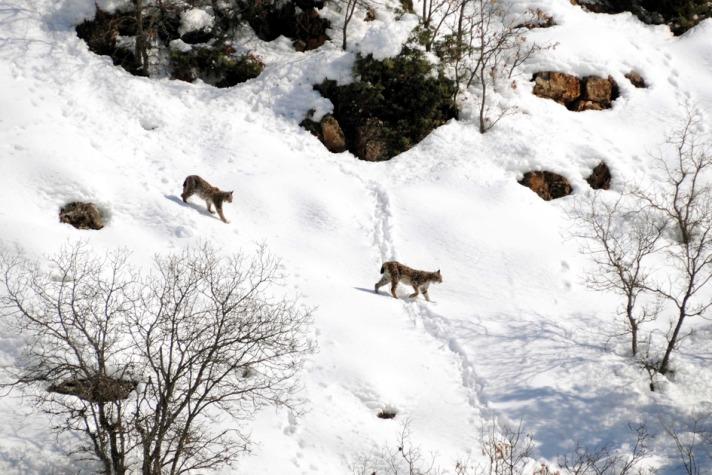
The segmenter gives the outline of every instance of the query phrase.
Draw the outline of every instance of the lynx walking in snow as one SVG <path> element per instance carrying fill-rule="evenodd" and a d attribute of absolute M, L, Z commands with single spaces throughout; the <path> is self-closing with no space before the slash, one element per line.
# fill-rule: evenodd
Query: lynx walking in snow
<path fill-rule="evenodd" d="M 214 204 L 220 218 L 223 222 L 228 223 L 223 213 L 222 206 L 223 202 L 232 203 L 233 195 L 233 191 L 225 192 L 209 184 L 207 181 L 196 175 L 191 175 L 186 178 L 183 184 L 183 191 L 181 195 L 183 202 L 187 203 L 187 199 L 194 194 L 196 194 L 205 200 L 209 212 L 213 215 L 212 205 Z"/>
<path fill-rule="evenodd" d="M 391 293 L 394 298 L 397 298 L 396 289 L 399 282 L 410 285 L 414 288 L 415 292 L 409 296 L 410 298 L 417 297 L 421 292 L 427 301 L 429 302 L 428 288 L 431 282 L 442 283 L 442 277 L 440 271 L 430 272 L 413 269 L 396 261 L 390 261 L 383 264 L 380 271 L 383 276 L 375 285 L 375 292 L 378 293 L 380 287 L 381 287 L 390 281 L 391 285 Z"/>

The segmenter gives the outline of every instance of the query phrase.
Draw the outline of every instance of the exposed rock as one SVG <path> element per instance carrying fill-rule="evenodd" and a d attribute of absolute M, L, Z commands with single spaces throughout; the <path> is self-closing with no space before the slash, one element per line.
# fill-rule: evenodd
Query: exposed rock
<path fill-rule="evenodd" d="M 328 150 L 334 153 L 340 153 L 346 150 L 346 140 L 343 132 L 337 120 L 332 115 L 326 114 L 320 122 L 321 133 L 319 138 L 324 144 Z"/>
<path fill-rule="evenodd" d="M 60 394 L 71 395 L 90 402 L 109 402 L 127 399 L 132 391 L 136 389 L 138 382 L 130 380 L 117 379 L 101 375 L 97 375 L 91 378 L 79 378 L 65 381 L 48 387 L 46 391 Z"/>
<path fill-rule="evenodd" d="M 535 83 L 533 93 L 538 96 L 551 99 L 562 104 L 566 105 L 578 99 L 581 95 L 581 86 L 579 78 L 572 75 L 559 72 L 542 72 L 534 74 L 534 79 Z"/>
<path fill-rule="evenodd" d="M 59 215 L 60 222 L 70 224 L 76 228 L 81 229 L 91 229 L 98 230 L 104 228 L 104 222 L 102 214 L 97 207 L 93 203 L 75 202 L 71 202 L 61 208 Z"/>
<path fill-rule="evenodd" d="M 560 175 L 546 171 L 532 171 L 524 174 L 523 178 L 519 182 L 520 184 L 528 187 L 546 201 L 563 197 L 569 195 L 572 191 L 572 187 L 566 178 Z"/>
<path fill-rule="evenodd" d="M 569 109 L 577 112 L 589 110 L 594 110 L 599 111 L 604 109 L 604 106 L 600 103 L 588 100 L 580 100 L 574 102 L 572 107 L 569 107 Z"/>
<path fill-rule="evenodd" d="M 565 106 L 571 111 L 600 110 L 610 108 L 613 102 L 618 96 L 618 86 L 611 77 L 603 78 L 596 76 L 588 76 L 581 79 L 575 76 L 565 73 L 548 71 L 536 73 L 533 78 L 535 82 L 533 93 L 540 97 L 551 99 Z"/>
<path fill-rule="evenodd" d="M 359 158 L 366 161 L 383 161 L 389 159 L 388 152 L 388 144 L 382 132 L 384 126 L 383 122 L 378 119 L 370 118 L 362 125 L 356 128 L 356 154 Z"/>
<path fill-rule="evenodd" d="M 555 24 L 553 17 L 547 14 L 540 9 L 532 10 L 528 12 L 530 15 L 530 19 L 526 21 L 515 26 L 515 28 L 524 28 L 529 29 L 544 28 L 548 28 L 554 26 Z"/>
<path fill-rule="evenodd" d="M 605 162 L 601 162 L 594 168 L 590 176 L 586 179 L 590 186 L 594 189 L 600 189 L 607 190 L 610 188 L 611 174 L 609 169 Z"/>
<path fill-rule="evenodd" d="M 587 100 L 599 103 L 603 105 L 610 106 L 610 102 L 617 97 L 616 85 L 614 80 L 609 76 L 607 79 L 596 76 L 589 76 L 585 78 L 585 96 Z"/>
<path fill-rule="evenodd" d="M 637 88 L 645 88 L 648 86 L 647 85 L 643 77 L 638 73 L 634 71 L 632 71 L 628 73 L 624 76 Z"/>

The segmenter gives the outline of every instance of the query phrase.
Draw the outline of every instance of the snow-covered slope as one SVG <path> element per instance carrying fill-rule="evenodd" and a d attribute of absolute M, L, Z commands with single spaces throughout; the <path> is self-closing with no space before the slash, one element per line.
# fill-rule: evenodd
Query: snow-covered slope
<path fill-rule="evenodd" d="M 590 193 L 584 177 L 603 158 L 613 170 L 615 190 L 656 181 L 649 157 L 691 103 L 704 112 L 712 109 L 712 20 L 676 39 L 663 27 L 645 26 L 629 14 L 611 16 L 586 13 L 564 0 L 520 2 L 552 13 L 558 26 L 530 33 L 540 41 L 559 44 L 527 66 L 512 97 L 521 111 L 482 136 L 467 113 L 437 130 L 416 147 L 384 164 L 358 161 L 350 153 L 332 154 L 298 124 L 309 108 L 329 109 L 310 86 L 326 77 L 347 81 L 355 54 L 340 52 L 338 37 L 314 52 L 296 53 L 284 37 L 266 45 L 246 34 L 242 41 L 268 64 L 260 77 L 230 89 L 134 77 L 92 53 L 74 32 L 74 25 L 94 15 L 92 0 L 0 0 L 0 240 L 6 245 L 18 244 L 32 255 L 55 252 L 63 242 L 84 239 L 98 250 L 129 247 L 137 261 L 207 239 L 226 252 L 249 250 L 261 242 L 283 260 L 290 288 L 315 308 L 315 330 L 319 347 L 304 373 L 304 414 L 297 416 L 280 409 L 260 412 L 251 430 L 258 447 L 237 466 L 246 474 L 350 473 L 350 465 L 379 447 L 392 444 L 408 418 L 414 444 L 435 455 L 443 471 L 453 473 L 456 460 L 480 457 L 479 430 L 491 420 L 519 421 L 534 434 L 537 459 L 553 461 L 579 443 L 594 446 L 604 443 L 625 450 L 630 440 L 628 424 L 646 423 L 653 434 L 654 462 L 666 473 L 679 473 L 672 444 L 661 431 L 660 420 L 685 418 L 712 398 L 712 352 L 709 327 L 686 342 L 697 351 L 679 353 L 674 381 L 651 394 L 646 376 L 632 364 L 614 335 L 615 297 L 590 293 L 581 283 L 586 262 L 569 233 L 572 197 L 546 203 L 516 182 L 522 172 L 543 167 L 570 177 L 576 194 Z M 0 473 L 42 473 L 72 471 L 45 418 L 17 396 L 0 398 Z M 580 74 L 612 75 L 622 93 L 611 111 L 574 113 L 531 94 L 530 73 L 541 70 L 560 70 Z M 382 261 L 395 258 L 419 269 L 441 269 L 445 282 L 431 289 L 432 303 L 371 293 Z M 367 24 L 354 19 L 353 50 L 395 55 L 416 21 L 411 15 L 397 21 L 384 11 L 381 19 Z M 202 205 L 184 206 L 179 197 L 184 176 L 195 173 L 236 194 L 234 203 L 225 207 L 229 226 L 207 214 Z M 99 232 L 78 231 L 57 221 L 58 206 L 75 198 L 96 201 L 111 215 L 107 227 Z M 0 361 L 6 365 L 16 354 L 13 336 L 0 332 Z M 635 68 L 651 86 L 637 90 L 623 76 Z M 378 420 L 376 413 L 388 404 L 399 411 L 395 420 Z"/>

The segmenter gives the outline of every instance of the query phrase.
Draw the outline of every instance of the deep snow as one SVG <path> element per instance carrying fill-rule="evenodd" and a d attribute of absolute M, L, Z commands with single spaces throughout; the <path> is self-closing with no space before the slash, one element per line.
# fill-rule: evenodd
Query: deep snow
<path fill-rule="evenodd" d="M 7 246 L 19 245 L 33 256 L 56 252 L 63 242 L 84 239 L 99 251 L 125 245 L 137 261 L 207 239 L 228 253 L 263 243 L 283 261 L 290 288 L 316 309 L 314 329 L 319 347 L 303 375 L 304 414 L 297 416 L 280 409 L 260 412 L 251 429 L 256 451 L 239 462 L 241 473 L 350 473 L 349 466 L 378 447 L 394 444 L 403 420 L 410 419 L 413 443 L 436 455 L 442 470 L 453 474 L 455 460 L 480 457 L 479 431 L 490 420 L 519 421 L 535 435 L 537 459 L 552 462 L 579 442 L 594 447 L 605 442 L 625 451 L 630 440 L 627 425 L 644 422 L 653 433 L 654 463 L 666 474 L 680 473 L 671 441 L 662 434 L 660 420 L 686 420 L 712 402 L 712 351 L 709 324 L 690 322 L 702 329 L 674 359 L 675 378 L 651 394 L 646 375 L 629 361 L 613 315 L 618 303 L 614 296 L 589 292 L 582 284 L 587 263 L 570 231 L 569 209 L 575 196 L 590 193 L 584 177 L 603 158 L 612 169 L 614 191 L 660 179 L 649 159 L 691 103 L 704 112 L 712 110 L 712 20 L 705 21 L 679 39 L 664 27 L 645 26 L 630 14 L 604 15 L 586 13 L 564 0 L 520 2 L 517 7 L 534 6 L 553 14 L 558 26 L 530 32 L 532 38 L 558 45 L 527 65 L 508 97 L 521 111 L 482 136 L 470 116 L 472 100 L 463 104 L 463 117 L 436 130 L 416 147 L 386 163 L 365 163 L 346 153 L 333 155 L 297 124 L 310 108 L 324 114 L 331 106 L 310 87 L 326 77 L 348 82 L 355 50 L 383 56 L 395 55 L 417 21 L 412 15 L 398 20 L 382 6 L 377 21 L 365 23 L 358 16 L 350 28 L 352 52 L 340 52 L 339 15 L 332 10 L 333 40 L 317 50 L 298 54 L 285 37 L 266 44 L 243 30 L 237 48 L 256 52 L 268 65 L 260 77 L 230 89 L 134 77 L 90 52 L 74 32 L 74 25 L 93 15 L 93 0 L 0 0 L 0 240 Z M 60 449 L 72 441 L 56 440 L 45 417 L 18 397 L 0 397 L 0 473 L 62 473 L 73 468 Z M 531 94 L 530 74 L 543 69 L 614 77 L 622 93 L 610 111 L 575 113 Z M 414 267 L 442 271 L 445 282 L 430 289 L 433 302 L 409 301 L 402 286 L 400 300 L 371 293 L 382 261 L 396 258 Z M 234 203 L 225 207 L 229 226 L 207 214 L 202 205 L 183 205 L 179 197 L 184 176 L 195 173 L 236 194 Z M 57 222 L 58 206 L 75 198 L 96 201 L 111 217 L 100 232 L 82 232 Z M 515 182 L 525 170 L 542 168 L 566 175 L 574 186 L 574 196 L 548 203 Z M 7 366 L 17 355 L 15 336 L 1 332 L 0 361 Z M 634 68 L 651 87 L 637 90 L 622 76 Z M 398 409 L 396 420 L 381 420 L 375 416 L 386 405 Z"/>

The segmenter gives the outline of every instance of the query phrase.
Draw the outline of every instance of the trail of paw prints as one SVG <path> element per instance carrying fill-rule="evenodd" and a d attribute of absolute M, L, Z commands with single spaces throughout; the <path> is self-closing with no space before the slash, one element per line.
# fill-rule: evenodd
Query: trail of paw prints
<path fill-rule="evenodd" d="M 374 210 L 374 221 L 373 240 L 379 251 L 382 262 L 395 258 L 395 251 L 393 241 L 393 226 L 392 221 L 393 217 L 391 209 L 390 199 L 388 194 L 381 185 L 372 182 L 368 186 L 375 199 Z"/>
<path fill-rule="evenodd" d="M 483 395 L 483 388 L 477 375 L 474 365 L 461 345 L 452 328 L 450 320 L 434 311 L 429 304 L 421 302 L 406 303 L 406 311 L 415 323 L 420 323 L 428 335 L 440 342 L 456 357 L 461 375 L 462 384 L 468 395 L 468 402 L 481 418 L 483 412 L 488 418 L 492 411 L 488 408 Z M 477 423 L 474 419 L 470 423 Z"/>

